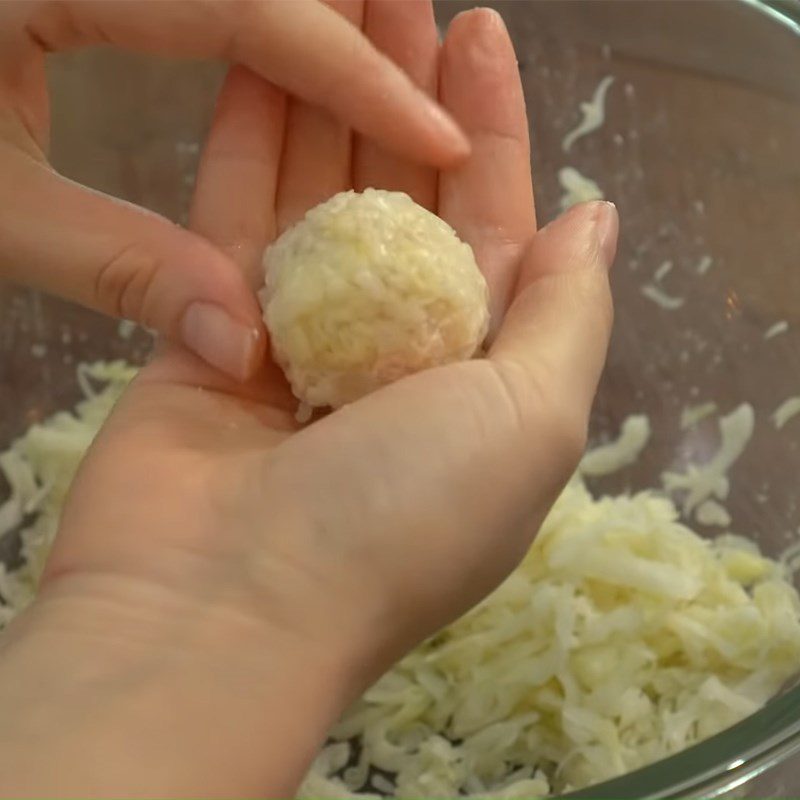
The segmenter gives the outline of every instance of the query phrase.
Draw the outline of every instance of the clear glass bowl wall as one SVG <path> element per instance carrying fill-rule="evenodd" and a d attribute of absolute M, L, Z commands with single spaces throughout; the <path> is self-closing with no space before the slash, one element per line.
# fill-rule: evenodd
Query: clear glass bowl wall
<path fill-rule="evenodd" d="M 713 421 L 682 432 L 678 420 L 685 404 L 712 399 L 725 411 L 746 400 L 756 408 L 756 436 L 732 474 L 730 509 L 736 530 L 756 539 L 764 551 L 776 556 L 800 535 L 798 426 L 776 431 L 768 418 L 783 398 L 800 393 L 800 32 L 800 2 L 783 0 L 771 8 L 755 2 L 587 0 L 491 3 L 503 13 L 517 47 L 531 123 L 538 213 L 543 223 L 559 209 L 558 169 L 569 164 L 596 181 L 619 207 L 624 227 L 613 279 L 618 321 L 592 424 L 593 438 L 612 433 L 630 412 L 647 412 L 655 429 L 653 442 L 637 465 L 594 486 L 610 492 L 654 486 L 662 469 L 707 457 L 719 443 Z M 165 62 L 100 50 L 55 58 L 52 62 L 54 163 L 65 175 L 184 221 L 195 167 L 223 69 L 219 64 Z M 129 338 L 119 337 L 117 323 L 33 292 L 0 284 L 0 444 L 4 445 L 33 421 L 77 400 L 74 367 L 81 360 L 124 357 L 139 363 L 146 355 L 150 339 L 139 331 Z M 577 796 L 626 798 L 699 796 L 800 797 L 800 687 L 788 689 L 766 709 L 735 728 L 676 757 Z M 578 108 L 605 75 L 614 76 L 604 127 L 563 153 L 561 139 L 578 119 Z M 666 260 L 675 264 L 667 279 L 670 294 L 686 298 L 680 309 L 664 311 L 641 294 L 641 287 Z M 443 2 L 436 9 L 443 23 L 471 3 Z M 788 332 L 766 341 L 763 332 L 780 319 L 788 321 Z M 701 277 L 696 266 L 708 256 L 714 265 Z"/>

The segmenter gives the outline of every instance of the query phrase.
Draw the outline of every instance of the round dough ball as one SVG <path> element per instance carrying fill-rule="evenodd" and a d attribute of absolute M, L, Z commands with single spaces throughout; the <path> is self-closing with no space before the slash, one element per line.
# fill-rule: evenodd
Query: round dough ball
<path fill-rule="evenodd" d="M 472 357 L 489 329 L 488 289 L 469 245 L 460 241 L 451 227 L 403 193 L 369 189 L 361 193 L 343 191 L 308 212 L 303 220 L 282 234 L 264 253 L 266 284 L 260 295 L 275 359 L 285 371 L 295 396 L 310 407 L 339 407 L 399 378 L 423 369 Z"/>

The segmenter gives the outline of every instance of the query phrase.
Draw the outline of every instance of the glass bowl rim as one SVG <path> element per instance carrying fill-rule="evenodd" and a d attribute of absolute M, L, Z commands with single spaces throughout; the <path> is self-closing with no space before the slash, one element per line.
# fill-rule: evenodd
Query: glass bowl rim
<path fill-rule="evenodd" d="M 800 684 L 769 701 L 763 708 L 731 727 L 678 753 L 613 779 L 561 796 L 565 800 L 597 800 L 601 798 L 617 800 L 667 800 L 689 796 L 717 797 L 748 782 L 763 772 L 800 752 Z M 800 47 L 800 0 L 736 0 L 742 4 L 766 16 L 796 35 Z"/>

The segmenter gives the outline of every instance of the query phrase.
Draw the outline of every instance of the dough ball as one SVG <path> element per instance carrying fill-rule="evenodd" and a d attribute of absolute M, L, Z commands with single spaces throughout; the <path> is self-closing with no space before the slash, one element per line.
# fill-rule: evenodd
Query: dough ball
<path fill-rule="evenodd" d="M 260 295 L 275 359 L 281 365 L 298 400 L 311 407 L 339 407 L 399 378 L 423 369 L 472 357 L 482 342 L 489 326 L 488 289 L 469 245 L 461 241 L 449 225 L 402 193 L 367 188 L 363 193 L 341 192 L 308 212 L 303 220 L 282 234 L 264 253 L 266 284 Z"/>

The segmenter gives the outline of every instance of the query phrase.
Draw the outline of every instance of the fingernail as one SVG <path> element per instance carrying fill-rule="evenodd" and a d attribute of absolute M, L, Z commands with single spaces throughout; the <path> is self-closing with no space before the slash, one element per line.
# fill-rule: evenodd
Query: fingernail
<path fill-rule="evenodd" d="M 503 17 L 497 10 L 487 7 L 481 7 L 472 9 L 466 13 L 471 15 L 471 19 L 481 26 L 483 32 L 498 32 L 506 34 L 507 30 Z"/>
<path fill-rule="evenodd" d="M 248 326 L 236 321 L 222 307 L 206 302 L 195 302 L 189 306 L 182 319 L 180 331 L 183 342 L 189 349 L 213 366 L 242 381 L 246 380 L 254 370 L 261 334 L 258 328 Z"/>
<path fill-rule="evenodd" d="M 613 264 L 616 255 L 619 226 L 619 216 L 615 205 L 607 201 L 599 201 L 594 204 L 595 208 L 594 212 L 595 234 L 604 267 L 609 270 Z"/>

